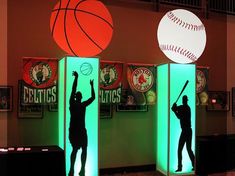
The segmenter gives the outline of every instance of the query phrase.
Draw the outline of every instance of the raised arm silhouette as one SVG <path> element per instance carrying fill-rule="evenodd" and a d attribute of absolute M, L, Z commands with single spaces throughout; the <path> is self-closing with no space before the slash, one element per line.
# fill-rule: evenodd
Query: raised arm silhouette
<path fill-rule="evenodd" d="M 177 172 L 181 172 L 182 170 L 182 151 L 185 144 L 186 142 L 186 148 L 192 164 L 192 170 L 194 170 L 194 159 L 195 157 L 191 148 L 192 141 L 192 137 L 191 118 L 191 110 L 188 104 L 188 98 L 185 94 L 182 98 L 182 105 L 178 106 L 175 102 L 171 108 L 173 112 L 174 112 L 176 116 L 180 121 L 181 129 L 182 129 L 181 134 L 179 139 L 178 148 L 178 167 L 176 171 Z"/>
<path fill-rule="evenodd" d="M 69 139 L 72 146 L 72 150 L 70 158 L 70 167 L 69 176 L 74 176 L 74 166 L 76 159 L 77 152 L 80 148 L 82 149 L 81 158 L 81 168 L 79 174 L 81 176 L 85 176 L 85 167 L 87 155 L 88 138 L 85 123 L 86 111 L 86 107 L 91 104 L 94 100 L 95 98 L 95 94 L 93 80 L 90 80 L 91 93 L 91 97 L 85 101 L 82 102 L 82 93 L 78 91 L 79 92 L 76 92 L 78 81 L 78 73 L 75 71 L 73 71 L 72 74 L 74 77 L 74 81 L 72 86 L 72 90 L 70 98 L 70 108 L 69 106 L 71 118 L 70 116 L 69 137 Z"/>

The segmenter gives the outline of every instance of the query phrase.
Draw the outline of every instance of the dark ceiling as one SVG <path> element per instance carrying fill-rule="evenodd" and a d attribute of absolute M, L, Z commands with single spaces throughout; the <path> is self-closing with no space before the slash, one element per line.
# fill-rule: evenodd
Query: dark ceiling
<path fill-rule="evenodd" d="M 205 11 L 208 15 L 211 12 L 215 12 L 225 14 L 235 15 L 235 0 L 137 0 L 135 1 L 150 3 L 154 4 L 157 10 L 162 6 L 160 5 L 167 4 L 172 5 L 180 7 L 186 7 L 190 8 L 201 9 Z"/>

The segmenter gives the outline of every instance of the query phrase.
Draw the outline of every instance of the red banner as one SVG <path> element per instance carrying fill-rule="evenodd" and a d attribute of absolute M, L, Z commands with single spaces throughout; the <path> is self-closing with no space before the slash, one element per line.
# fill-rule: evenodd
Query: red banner
<path fill-rule="evenodd" d="M 57 102 L 57 89 L 58 67 L 58 61 L 57 59 L 49 58 L 40 58 L 30 57 L 27 57 L 23 58 L 23 80 L 21 84 L 20 92 L 21 102 L 23 104 L 56 104 Z"/>
<path fill-rule="evenodd" d="M 23 59 L 23 78 L 24 82 L 32 87 L 37 88 L 47 88 L 53 86 L 57 84 L 58 70 L 58 63 L 57 59 L 49 58 L 38 58 L 30 57 L 26 57 L 24 58 Z"/>
<path fill-rule="evenodd" d="M 101 96 L 100 102 L 106 104 L 115 104 L 120 103 L 121 99 L 122 82 L 123 72 L 123 64 L 122 62 L 108 61 L 101 61 L 100 64 L 100 98 Z"/>

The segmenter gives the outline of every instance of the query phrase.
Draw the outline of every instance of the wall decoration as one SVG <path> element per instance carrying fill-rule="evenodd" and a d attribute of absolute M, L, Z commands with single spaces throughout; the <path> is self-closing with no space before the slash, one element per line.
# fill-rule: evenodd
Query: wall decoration
<path fill-rule="evenodd" d="M 49 104 L 56 104 L 57 102 L 57 86 L 47 87 L 49 88 L 41 89 L 35 88 L 27 84 L 22 80 L 20 80 L 19 88 L 21 93 L 21 103 L 27 105 L 32 105 L 38 104 L 42 105 Z"/>
<path fill-rule="evenodd" d="M 11 111 L 12 111 L 13 103 L 13 87 L 11 86 L 0 86 L 0 112 Z"/>
<path fill-rule="evenodd" d="M 147 112 L 148 110 L 148 106 L 146 105 L 142 105 L 136 104 L 136 102 L 131 90 L 129 89 L 124 89 L 122 90 L 121 99 L 121 103 L 117 105 L 116 106 L 116 110 L 117 112 L 134 111 L 138 111 Z"/>
<path fill-rule="evenodd" d="M 232 87 L 232 116 L 235 117 L 235 87 Z"/>
<path fill-rule="evenodd" d="M 122 105 L 117 105 L 116 107 L 116 111 L 119 112 L 129 112 L 127 111 L 132 112 L 147 112 L 148 110 L 148 106 L 146 105 L 124 105 L 120 104 Z"/>
<path fill-rule="evenodd" d="M 207 105 L 208 103 L 208 85 L 209 71 L 209 67 L 197 66 L 196 71 L 196 94 L 197 92 L 196 97 L 196 105 Z"/>
<path fill-rule="evenodd" d="M 41 119 L 43 116 L 43 106 L 41 105 L 23 105 L 19 103 L 18 108 L 18 118 L 33 119 Z"/>
<path fill-rule="evenodd" d="M 114 106 L 110 105 L 101 104 L 100 107 L 100 118 L 103 119 L 108 119 L 112 118 L 113 107 Z"/>
<path fill-rule="evenodd" d="M 229 111 L 230 109 L 230 96 L 229 91 L 209 91 L 208 94 L 209 98 L 207 108 L 208 111 Z"/>
<path fill-rule="evenodd" d="M 122 62 L 112 61 L 101 61 L 100 64 L 100 84 L 99 82 L 100 90 L 100 103 L 103 104 L 116 104 L 120 103 L 121 99 L 122 88 L 123 68 L 123 64 Z"/>
<path fill-rule="evenodd" d="M 22 91 L 21 96 L 22 94 L 21 101 L 24 104 L 52 104 L 57 103 L 57 89 L 58 67 L 58 63 L 57 59 L 53 58 L 48 58 L 28 57 L 24 57 L 23 60 L 23 79 L 21 84 L 20 84 Z"/>
<path fill-rule="evenodd" d="M 130 95 L 129 98 L 133 98 L 133 103 L 137 105 L 154 105 L 156 102 L 156 75 L 156 69 L 155 65 L 151 64 L 133 64 L 129 63 L 127 69 L 127 75 L 128 87 L 128 91 Z M 127 101 L 129 100 L 128 98 Z M 128 103 L 130 102 L 125 102 Z"/>
<path fill-rule="evenodd" d="M 43 117 L 43 106 L 41 105 L 35 104 L 29 105 L 31 104 L 23 104 L 21 100 L 22 100 L 22 92 L 21 88 L 22 80 L 19 80 L 18 83 L 18 108 L 17 106 L 18 114 L 18 118 L 35 119 L 39 119 Z"/>

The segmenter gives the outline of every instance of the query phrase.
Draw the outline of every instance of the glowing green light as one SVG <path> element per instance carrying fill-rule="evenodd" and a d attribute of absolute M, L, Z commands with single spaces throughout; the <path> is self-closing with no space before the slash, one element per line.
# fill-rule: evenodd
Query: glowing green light
<path fill-rule="evenodd" d="M 157 140 L 156 138 L 157 144 L 157 150 L 156 148 L 157 154 L 157 170 L 161 171 L 162 173 L 166 174 L 167 169 L 168 153 L 168 127 L 167 129 L 168 123 L 168 93 L 168 65 L 163 65 L 158 67 L 157 72 L 157 83 L 158 87 L 157 106 L 157 136 Z"/>
<path fill-rule="evenodd" d="M 58 98 L 58 106 L 59 112 L 58 110 L 59 117 L 59 121 L 58 119 L 59 125 L 58 123 L 59 129 L 59 137 L 58 135 L 59 143 L 59 147 L 63 148 L 64 150 L 64 106 L 65 108 L 64 101 L 64 96 L 65 89 L 64 91 L 65 85 L 64 87 L 65 79 L 64 81 L 65 67 L 65 59 L 61 59 L 59 63 L 59 73 L 58 77 L 59 83 L 58 91 L 59 89 Z"/>
<path fill-rule="evenodd" d="M 71 75 L 73 71 L 77 71 L 79 76 L 78 77 L 77 91 L 80 91 L 82 94 L 82 101 L 84 101 L 91 97 L 90 80 L 94 80 L 94 86 L 96 99 L 86 108 L 86 113 L 85 120 L 88 138 L 87 157 L 85 170 L 86 172 L 86 176 L 98 176 L 98 115 L 99 111 L 98 110 L 99 82 L 99 59 L 95 58 L 87 58 L 69 57 L 60 60 L 60 74 L 62 78 L 64 74 L 64 78 L 58 79 L 65 82 L 59 82 L 59 87 L 63 87 L 59 95 L 60 102 L 59 100 L 59 119 L 65 119 L 63 125 L 61 121 L 60 126 L 64 131 L 64 145 L 66 161 L 66 174 L 68 175 L 69 170 L 70 166 L 70 156 L 72 149 L 71 145 L 69 141 L 69 130 L 70 118 L 69 101 L 73 83 L 75 77 Z M 74 171 L 74 175 L 78 175 L 81 165 L 80 159 L 81 151 L 79 149 L 75 163 Z"/>
<path fill-rule="evenodd" d="M 195 78 L 196 68 L 194 64 L 166 64 L 158 67 L 158 76 L 157 83 L 158 87 L 157 120 L 157 169 L 163 173 L 167 175 L 177 174 L 178 175 L 192 173 L 192 165 L 186 149 L 186 144 L 184 147 L 182 153 L 182 163 L 183 165 L 182 172 L 175 172 L 178 166 L 178 160 L 177 153 L 179 137 L 181 133 L 180 121 L 171 110 L 171 107 L 176 100 L 184 85 L 187 80 L 189 80 L 189 82 L 183 93 L 179 99 L 176 105 L 182 105 L 182 96 L 187 94 L 188 98 L 188 104 L 191 109 L 191 125 L 193 134 L 192 139 L 192 149 L 195 156 L 195 105 L 196 85 Z"/>

